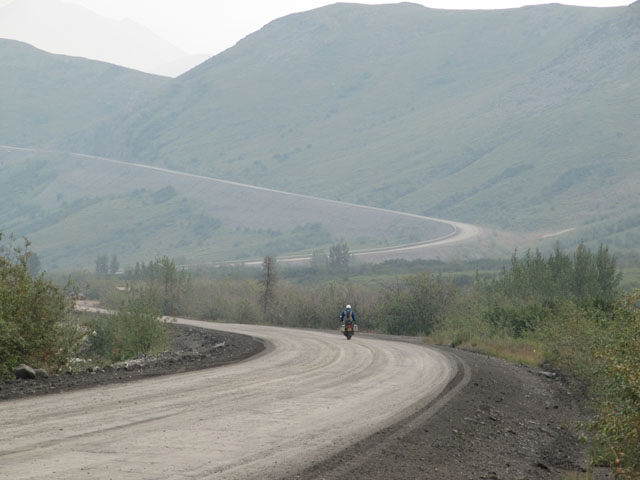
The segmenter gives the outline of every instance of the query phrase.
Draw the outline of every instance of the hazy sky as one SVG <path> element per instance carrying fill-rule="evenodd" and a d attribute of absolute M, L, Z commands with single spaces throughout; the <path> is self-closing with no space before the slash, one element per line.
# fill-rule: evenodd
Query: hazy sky
<path fill-rule="evenodd" d="M 149 28 L 162 37 L 189 53 L 202 53 L 215 54 L 233 45 L 243 37 L 259 29 L 272 20 L 291 13 L 312 9 L 336 2 L 323 0 L 64 0 L 72 3 L 76 3 L 107 17 L 118 19 L 129 18 Z M 414 2 L 433 8 L 464 9 L 483 9 L 514 8 L 529 4 L 550 3 L 545 1 L 527 0 L 414 0 Z M 558 3 L 587 6 L 621 6 L 633 3 L 629 0 L 557 0 Z M 376 4 L 387 3 L 396 3 L 391 0 L 374 0 L 360 3 Z"/>

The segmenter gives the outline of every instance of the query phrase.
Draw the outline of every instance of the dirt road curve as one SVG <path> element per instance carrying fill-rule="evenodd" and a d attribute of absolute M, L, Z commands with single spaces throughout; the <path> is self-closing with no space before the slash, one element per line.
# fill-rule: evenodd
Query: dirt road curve
<path fill-rule="evenodd" d="M 436 221 L 448 224 L 453 229 L 450 233 L 441 237 L 418 243 L 373 249 L 355 250 L 351 252 L 351 256 L 366 262 L 382 262 L 386 260 L 401 258 L 412 259 L 428 257 L 429 252 L 438 247 L 449 247 L 472 240 L 481 234 L 481 228 L 474 225 L 399 212 L 394 212 L 399 215 L 423 219 L 427 221 Z M 312 257 L 308 255 L 294 255 L 290 256 L 279 256 L 276 261 L 281 264 L 307 264 L 311 261 Z M 263 260 L 253 260 L 249 261 L 238 261 L 222 262 L 218 265 L 241 265 L 257 267 L 262 266 Z M 391 210 L 375 209 L 389 212 Z M 362 207 L 371 209 L 373 207 Z"/>
<path fill-rule="evenodd" d="M 435 398 L 456 374 L 455 362 L 439 352 L 417 345 L 359 337 L 349 341 L 335 334 L 254 326 L 183 321 L 192 325 L 259 336 L 271 344 L 265 353 L 241 363 L 224 367 L 100 388 L 6 402 L 0 407 L 0 479 L 60 479 L 111 478 L 115 479 L 208 478 L 224 479 L 269 478 L 291 474 L 340 450 L 345 446 L 419 410 Z"/>

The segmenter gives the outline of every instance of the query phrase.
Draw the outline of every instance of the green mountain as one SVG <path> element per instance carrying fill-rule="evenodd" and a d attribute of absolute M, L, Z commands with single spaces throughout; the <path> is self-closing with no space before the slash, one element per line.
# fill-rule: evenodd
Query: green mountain
<path fill-rule="evenodd" d="M 410 4 L 375 6 L 340 4 L 276 20 L 229 50 L 180 77 L 136 113 L 102 125 L 98 141 L 76 144 L 78 148 L 270 187 L 519 230 L 577 228 L 603 217 L 623 216 L 631 212 L 637 195 L 640 112 L 640 6 L 602 9 L 548 5 L 496 11 L 441 11 Z"/>
<path fill-rule="evenodd" d="M 639 161 L 640 141 L 640 2 L 625 8 L 589 8 L 547 5 L 495 11 L 438 11 L 411 4 L 372 6 L 338 4 L 278 19 L 231 48 L 176 79 L 164 79 L 86 60 L 20 51 L 14 43 L 0 42 L 0 88 L 14 94 L 0 98 L 1 121 L 0 143 L 88 153 L 293 192 L 474 223 L 514 232 L 528 232 L 533 241 L 548 232 L 572 229 L 569 233 L 542 242 L 604 241 L 620 249 L 635 249 L 640 241 Z M 194 219 L 202 212 L 220 218 L 194 197 L 175 191 L 190 204 Z M 225 226 L 235 232 L 253 228 L 236 221 Z M 376 234 L 363 232 L 362 245 L 373 246 Z M 337 229 L 321 223 L 335 241 Z M 296 220 L 287 235 L 303 225 Z M 152 232 L 159 226 L 139 226 Z M 157 184 L 146 193 L 162 190 Z M 106 191 L 99 197 L 110 201 Z"/>

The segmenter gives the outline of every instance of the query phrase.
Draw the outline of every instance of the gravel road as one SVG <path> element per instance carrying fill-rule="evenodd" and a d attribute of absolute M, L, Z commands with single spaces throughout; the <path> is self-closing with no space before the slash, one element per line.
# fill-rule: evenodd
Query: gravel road
<path fill-rule="evenodd" d="M 264 352 L 246 361 L 229 366 L 66 393 L 7 401 L 0 404 L 0 479 L 49 479 L 110 478 L 117 479 L 200 478 L 232 479 L 271 478 L 294 474 L 309 465 L 330 457 L 345 447 L 422 410 L 441 393 L 458 372 L 457 363 L 444 353 L 409 343 L 393 342 L 360 336 L 351 341 L 332 333 L 243 325 L 218 324 L 184 320 L 189 325 L 256 336 L 268 342 Z"/>

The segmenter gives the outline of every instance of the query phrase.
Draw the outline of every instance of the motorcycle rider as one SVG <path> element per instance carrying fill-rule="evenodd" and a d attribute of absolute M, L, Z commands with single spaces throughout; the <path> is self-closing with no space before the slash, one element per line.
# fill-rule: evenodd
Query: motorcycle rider
<path fill-rule="evenodd" d="M 352 311 L 351 305 L 347 304 L 345 310 L 342 311 L 340 318 L 340 320 L 344 323 L 346 317 L 347 320 L 351 320 L 354 324 L 356 320 L 355 312 Z"/>

